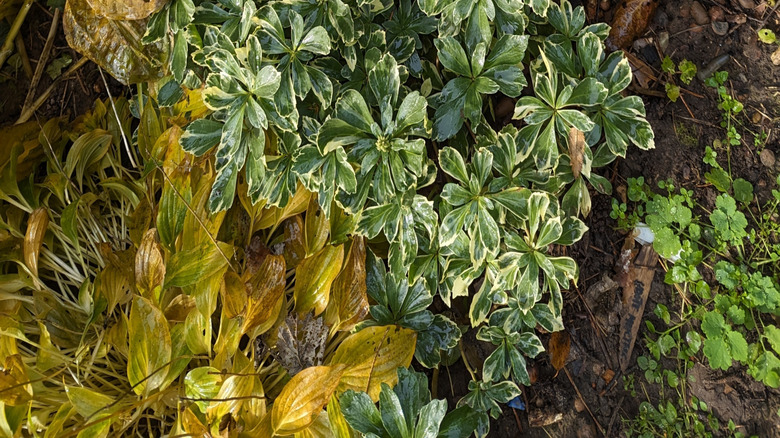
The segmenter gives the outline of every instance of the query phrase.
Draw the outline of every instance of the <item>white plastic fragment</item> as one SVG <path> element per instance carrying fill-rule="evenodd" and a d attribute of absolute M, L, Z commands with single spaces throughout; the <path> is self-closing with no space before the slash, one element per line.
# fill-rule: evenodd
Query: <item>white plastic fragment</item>
<path fill-rule="evenodd" d="M 642 245 L 647 245 L 653 243 L 655 237 L 653 232 L 648 225 L 642 222 L 637 222 L 634 231 L 633 229 L 634 240 Z M 666 259 L 673 263 L 680 260 L 680 255 L 682 252 L 682 248 L 678 253 Z"/>

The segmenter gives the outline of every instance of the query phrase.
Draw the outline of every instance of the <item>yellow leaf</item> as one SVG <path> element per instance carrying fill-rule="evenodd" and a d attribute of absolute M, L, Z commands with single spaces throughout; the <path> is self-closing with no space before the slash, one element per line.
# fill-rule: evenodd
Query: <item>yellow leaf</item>
<path fill-rule="evenodd" d="M 285 262 L 283 256 L 266 253 L 257 267 L 257 271 L 248 270 L 245 274 L 245 282 L 247 289 L 247 302 L 245 318 L 242 333 L 246 333 L 276 316 L 273 312 L 276 304 L 284 293 L 286 283 L 285 274 Z"/>
<path fill-rule="evenodd" d="M 322 313 L 328 304 L 331 286 L 342 266 L 344 251 L 343 245 L 336 246 L 328 245 L 313 255 L 303 260 L 296 269 L 296 276 L 294 292 L 295 306 L 296 311 L 302 315 L 307 313 L 313 309 L 316 316 Z"/>
<path fill-rule="evenodd" d="M 293 269 L 306 257 L 306 250 L 304 238 L 304 224 L 300 214 L 288 219 L 283 222 L 284 239 L 283 244 L 284 245 L 283 254 L 288 268 Z"/>
<path fill-rule="evenodd" d="M 254 223 L 253 230 L 259 230 L 277 226 L 287 218 L 305 212 L 311 196 L 311 192 L 307 191 L 300 182 L 293 197 L 284 208 L 272 207 L 262 210 L 262 215 L 257 218 Z"/>
<path fill-rule="evenodd" d="M 241 374 L 249 374 L 247 375 L 232 375 L 225 379 L 221 386 L 217 395 L 207 408 L 206 415 L 210 422 L 219 421 L 225 414 L 230 413 L 236 418 L 240 418 L 239 411 L 242 407 L 253 395 L 257 378 L 253 373 L 253 369 L 247 369 Z"/>
<path fill-rule="evenodd" d="M 342 378 L 338 388 L 339 394 L 348 389 L 367 392 L 374 402 L 378 401 L 382 382 L 394 387 L 397 382 L 397 367 L 409 367 L 415 350 L 417 333 L 413 330 L 393 325 L 368 327 L 356 333 L 351 335 L 342 342 L 330 360 L 329 364 L 344 364 L 348 366 Z"/>
<path fill-rule="evenodd" d="M 212 242 L 205 242 L 198 247 L 177 252 L 168 261 L 164 287 L 180 287 L 192 285 L 200 282 L 215 274 L 227 265 L 227 261 L 224 256 L 231 257 L 233 250 L 233 246 L 222 242 L 217 242 L 219 249 Z"/>
<path fill-rule="evenodd" d="M 86 0 L 98 15 L 115 20 L 136 20 L 145 18 L 158 11 L 164 7 L 168 0 Z"/>
<path fill-rule="evenodd" d="M 363 238 L 358 236 L 354 238 L 341 271 L 333 284 L 330 302 L 326 311 L 326 322 L 332 327 L 331 331 L 349 331 L 369 313 L 369 306 L 366 291 L 366 272 L 365 265 L 366 255 L 365 246 Z"/>
<path fill-rule="evenodd" d="M 341 365 L 321 366 L 307 368 L 294 376 L 284 387 L 274 402 L 271 414 L 273 432 L 277 435 L 287 435 L 302 431 L 311 425 L 328 402 L 331 396 L 336 389 L 346 366 Z"/>
<path fill-rule="evenodd" d="M 48 225 L 49 221 L 48 213 L 46 207 L 40 207 L 33 211 L 28 220 L 28 224 L 23 245 L 23 251 L 25 263 L 32 274 L 38 276 L 38 264 L 39 254 Z"/>
<path fill-rule="evenodd" d="M 313 254 L 320 250 L 328 241 L 330 232 L 330 222 L 320 207 L 316 197 L 311 197 L 306 211 L 305 228 L 305 238 L 307 255 Z"/>
<path fill-rule="evenodd" d="M 186 409 L 180 414 L 179 419 L 182 431 L 188 436 L 200 438 L 210 437 L 208 429 L 197 417 L 191 409 Z"/>
<path fill-rule="evenodd" d="M 136 297 L 133 302 L 129 319 L 128 330 L 130 339 L 127 369 L 128 380 L 136 394 L 149 394 L 163 383 L 168 372 L 172 349 L 170 332 L 167 321 L 161 311 L 148 300 L 142 297 Z"/>
<path fill-rule="evenodd" d="M 146 30 L 147 19 L 115 20 L 99 15 L 87 0 L 68 0 L 65 5 L 63 20 L 63 28 L 69 45 L 102 67 L 114 77 L 125 85 L 166 76 L 168 54 L 163 42 L 144 45 L 140 41 Z"/>
<path fill-rule="evenodd" d="M 349 438 L 349 435 L 343 436 L 336 436 L 332 430 L 328 413 L 322 409 L 316 417 L 314 422 L 310 426 L 303 430 L 294 434 L 293 437 L 296 438 Z"/>
<path fill-rule="evenodd" d="M 58 348 L 52 343 L 50 334 L 45 324 L 39 322 L 40 338 L 39 343 L 40 347 L 37 353 L 36 364 L 36 368 L 38 371 L 43 372 L 54 367 L 62 364 L 63 357 Z"/>
<path fill-rule="evenodd" d="M 166 270 L 165 264 L 157 240 L 157 230 L 153 228 L 145 232 L 135 257 L 135 277 L 136 287 L 141 296 L 151 300 L 155 303 L 159 305 L 160 294 L 165 276 Z"/>
<path fill-rule="evenodd" d="M 340 438 L 349 438 L 352 436 L 351 429 L 344 416 L 341 410 L 340 402 L 338 397 L 334 392 L 327 406 L 327 412 L 330 429 L 335 437 Z"/>
<path fill-rule="evenodd" d="M 235 272 L 228 270 L 224 276 L 220 291 L 223 309 L 227 318 L 233 318 L 241 314 L 245 309 L 247 305 L 247 289 L 243 280 Z"/>
<path fill-rule="evenodd" d="M 33 389 L 28 377 L 21 355 L 15 354 L 5 358 L 0 374 L 0 402 L 4 403 L 11 406 L 17 406 L 27 402 L 33 397 Z"/>

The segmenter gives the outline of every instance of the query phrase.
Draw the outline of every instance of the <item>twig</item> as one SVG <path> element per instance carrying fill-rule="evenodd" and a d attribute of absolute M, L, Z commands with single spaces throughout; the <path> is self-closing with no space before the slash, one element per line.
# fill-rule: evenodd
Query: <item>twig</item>
<path fill-rule="evenodd" d="M 45 102 L 61 81 L 75 72 L 89 61 L 87 57 L 82 57 L 76 62 L 65 72 L 53 82 L 31 106 L 25 111 L 23 111 L 19 118 L 14 124 L 20 124 L 26 122 L 41 105 Z"/>
<path fill-rule="evenodd" d="M 780 2 L 775 2 L 775 6 L 772 9 L 766 16 L 763 20 L 760 21 L 759 30 L 763 28 L 765 28 L 764 27 L 771 16 L 774 15 L 775 11 L 780 7 Z"/>
<path fill-rule="evenodd" d="M 606 436 L 611 436 L 611 434 L 612 428 L 617 417 L 620 411 L 620 405 L 621 407 L 625 397 L 626 396 L 621 396 L 614 411 L 609 423 Z"/>
<path fill-rule="evenodd" d="M 572 386 L 586 409 L 602 435 L 607 436 L 603 428 L 595 417 L 585 401 L 582 395 L 577 386 L 573 380 L 565 364 L 563 368 Z"/>
<path fill-rule="evenodd" d="M 32 5 L 34 0 L 25 0 L 20 9 L 7 35 L 4 43 L 0 51 L 0 69 L 3 65 L 12 52 L 15 39 Z"/>
<path fill-rule="evenodd" d="M 22 67 L 27 77 L 30 78 L 33 76 L 33 72 L 27 52 L 21 34 L 17 34 L 15 38 L 15 45 L 22 64 Z"/>
<path fill-rule="evenodd" d="M 35 72 L 32 77 L 26 97 L 24 101 L 22 112 L 32 103 L 39 82 L 45 69 L 54 40 L 58 27 L 61 11 L 58 7 L 55 11 L 52 23 L 50 27 L 46 42 L 37 63 Z"/>

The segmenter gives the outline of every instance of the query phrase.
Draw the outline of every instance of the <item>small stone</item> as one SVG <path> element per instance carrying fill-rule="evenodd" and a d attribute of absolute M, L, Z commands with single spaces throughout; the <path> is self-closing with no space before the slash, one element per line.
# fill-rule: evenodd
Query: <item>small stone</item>
<path fill-rule="evenodd" d="M 720 21 L 714 21 L 710 24 L 712 29 L 715 34 L 720 36 L 724 36 L 728 33 L 729 29 L 729 27 L 728 23 Z"/>
<path fill-rule="evenodd" d="M 681 17 L 682 18 L 686 18 L 690 17 L 690 5 L 686 4 L 683 4 L 683 5 L 679 7 L 679 13 Z M 671 2 L 670 5 L 672 4 Z"/>
<path fill-rule="evenodd" d="M 744 9 L 751 10 L 755 8 L 756 8 L 756 3 L 752 0 L 738 0 L 738 4 Z"/>
<path fill-rule="evenodd" d="M 574 402 L 574 408 L 579 414 L 579 412 L 583 412 L 585 410 L 585 406 L 584 404 L 579 397 L 577 397 Z"/>
<path fill-rule="evenodd" d="M 751 118 L 753 124 L 758 124 L 760 123 L 762 119 L 762 114 L 757 111 L 755 112 L 754 112 Z"/>
<path fill-rule="evenodd" d="M 711 7 L 708 12 L 709 16 L 712 21 L 723 21 L 725 14 L 722 8 L 721 7 L 716 5 Z"/>
<path fill-rule="evenodd" d="M 668 47 L 669 43 L 669 34 L 667 31 L 663 31 L 658 34 L 658 43 L 660 48 L 662 52 L 665 52 Z"/>
<path fill-rule="evenodd" d="M 599 5 L 602 10 L 603 11 L 607 11 L 609 10 L 611 6 L 609 1 L 607 0 L 602 0 Z"/>
<path fill-rule="evenodd" d="M 691 15 L 694 19 L 695 22 L 699 25 L 703 25 L 708 24 L 710 20 L 707 12 L 704 8 L 698 1 L 694 1 L 691 5 L 690 11 Z"/>
<path fill-rule="evenodd" d="M 776 160 L 774 153 L 769 149 L 765 149 L 760 153 L 759 157 L 762 164 L 767 167 L 772 168 L 775 166 Z"/>
<path fill-rule="evenodd" d="M 662 11 L 658 11 L 655 15 L 653 19 L 653 22 L 656 26 L 660 28 L 664 28 L 668 25 L 669 19 L 666 13 Z"/>
<path fill-rule="evenodd" d="M 748 17 L 744 14 L 732 14 L 725 17 L 727 22 L 735 24 L 742 24 L 746 23 Z M 755 33 L 754 31 L 753 34 Z"/>
<path fill-rule="evenodd" d="M 777 47 L 779 48 L 772 53 L 770 58 L 773 64 L 777 66 L 780 65 L 780 47 Z"/>

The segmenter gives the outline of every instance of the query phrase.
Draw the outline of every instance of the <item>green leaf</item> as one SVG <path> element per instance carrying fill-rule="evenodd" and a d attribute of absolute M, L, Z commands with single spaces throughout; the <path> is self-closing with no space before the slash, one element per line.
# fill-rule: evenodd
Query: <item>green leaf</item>
<path fill-rule="evenodd" d="M 736 331 L 728 331 L 726 335 L 726 339 L 728 343 L 731 355 L 733 359 L 742 362 L 746 362 L 748 358 L 748 345 L 743 335 Z"/>
<path fill-rule="evenodd" d="M 377 436 L 383 436 L 385 431 L 380 413 L 367 393 L 363 392 L 356 392 L 352 390 L 347 390 L 341 396 L 340 401 L 342 412 L 347 421 L 352 428 L 364 434 L 373 434 Z"/>
<path fill-rule="evenodd" d="M 445 68 L 462 76 L 471 77 L 471 69 L 465 52 L 460 44 L 455 38 L 449 37 L 444 37 L 434 40 L 434 45 L 436 46 L 438 59 Z"/>
<path fill-rule="evenodd" d="M 180 139 L 182 149 L 197 156 L 201 156 L 218 144 L 222 135 L 222 123 L 208 119 L 198 119 L 189 124 Z"/>
<path fill-rule="evenodd" d="M 720 338 L 708 339 L 703 342 L 704 347 L 703 351 L 709 360 L 710 368 L 717 369 L 719 368 L 725 371 L 732 365 L 732 359 L 729 353 L 728 346 L 724 339 Z"/>
<path fill-rule="evenodd" d="M 212 242 L 207 242 L 190 249 L 182 250 L 173 254 L 166 264 L 165 288 L 174 287 L 182 287 L 194 284 L 202 281 L 210 277 L 226 267 L 227 263 L 226 257 L 232 256 L 233 250 L 233 246 L 222 242 L 218 242 L 220 251 Z"/>
<path fill-rule="evenodd" d="M 298 50 L 305 51 L 322 55 L 326 55 L 330 53 L 331 49 L 331 40 L 325 28 L 321 26 L 317 26 L 309 31 L 301 41 Z"/>
<path fill-rule="evenodd" d="M 462 184 L 466 185 L 469 181 L 468 173 L 466 169 L 466 165 L 464 160 L 460 153 L 456 149 L 449 147 L 445 147 L 439 151 L 439 164 L 443 171 L 456 179 Z"/>

